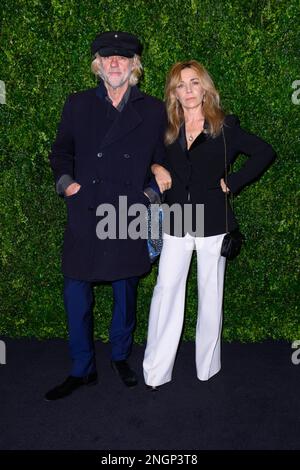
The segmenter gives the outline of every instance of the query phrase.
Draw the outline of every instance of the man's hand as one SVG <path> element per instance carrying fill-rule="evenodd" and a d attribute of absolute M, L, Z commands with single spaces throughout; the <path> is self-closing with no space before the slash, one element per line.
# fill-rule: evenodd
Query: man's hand
<path fill-rule="evenodd" d="M 227 186 L 226 185 L 226 184 L 223 178 L 220 181 L 221 188 L 224 193 L 229 193 L 230 191 L 229 187 Z"/>
<path fill-rule="evenodd" d="M 170 189 L 172 185 L 172 179 L 170 174 L 168 170 L 167 170 L 162 166 L 158 164 L 154 164 L 151 166 L 151 170 L 155 177 L 158 186 L 161 193 L 162 193 L 166 190 Z"/>
<path fill-rule="evenodd" d="M 72 183 L 66 188 L 65 192 L 65 196 L 71 196 L 78 192 L 80 190 L 81 186 L 80 184 L 76 183 Z"/>

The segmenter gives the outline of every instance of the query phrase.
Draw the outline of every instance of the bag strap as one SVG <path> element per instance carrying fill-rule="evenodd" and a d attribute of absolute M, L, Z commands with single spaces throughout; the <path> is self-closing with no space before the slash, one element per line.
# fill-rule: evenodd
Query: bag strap
<path fill-rule="evenodd" d="M 222 127 L 222 133 L 224 145 L 224 155 L 225 175 L 225 181 L 226 187 L 228 187 L 227 182 L 227 174 L 228 176 L 227 167 L 227 149 L 225 135 L 224 131 L 224 127 Z M 228 195 L 227 191 L 223 194 L 225 194 L 225 208 L 226 226 L 226 233 L 228 233 Z M 233 209 L 233 196 L 231 193 L 231 197 L 232 207 Z M 230 167 L 230 172 L 231 170 L 231 165 Z"/>

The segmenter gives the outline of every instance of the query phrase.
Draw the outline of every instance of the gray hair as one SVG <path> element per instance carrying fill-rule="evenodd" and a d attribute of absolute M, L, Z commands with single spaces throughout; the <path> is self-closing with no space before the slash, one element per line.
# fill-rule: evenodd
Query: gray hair
<path fill-rule="evenodd" d="M 129 80 L 129 86 L 133 86 L 137 84 L 142 74 L 143 70 L 140 57 L 139 55 L 135 54 L 133 58 L 133 65 L 131 73 Z M 101 57 L 97 52 L 91 64 L 91 69 L 94 75 L 98 78 L 103 78 L 102 75 L 100 59 Z"/>

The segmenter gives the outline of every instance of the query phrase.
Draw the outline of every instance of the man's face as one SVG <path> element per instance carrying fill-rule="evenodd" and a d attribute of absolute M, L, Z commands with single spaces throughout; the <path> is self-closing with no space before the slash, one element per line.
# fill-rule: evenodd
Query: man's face
<path fill-rule="evenodd" d="M 101 71 L 101 75 L 105 82 L 113 88 L 118 88 L 122 86 L 127 83 L 128 85 L 129 78 L 132 70 L 133 62 L 133 58 L 129 58 L 121 56 L 111 56 L 107 57 L 100 57 Z"/>

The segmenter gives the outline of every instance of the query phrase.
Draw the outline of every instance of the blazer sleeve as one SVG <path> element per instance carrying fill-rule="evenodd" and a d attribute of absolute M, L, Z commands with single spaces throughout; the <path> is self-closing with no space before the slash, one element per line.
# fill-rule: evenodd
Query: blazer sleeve
<path fill-rule="evenodd" d="M 234 155 L 243 154 L 248 157 L 241 169 L 228 175 L 228 187 L 233 194 L 237 193 L 245 186 L 257 179 L 267 168 L 273 161 L 276 155 L 271 145 L 266 142 L 257 136 L 241 128 L 239 120 L 236 116 L 232 115 L 226 117 L 224 126 L 225 134 L 225 138 L 229 140 L 229 145 Z"/>
<path fill-rule="evenodd" d="M 55 140 L 51 148 L 49 158 L 54 177 L 56 183 L 63 177 L 66 175 L 72 179 L 74 178 L 74 141 L 72 129 L 71 94 L 66 100 L 63 109 Z"/>

